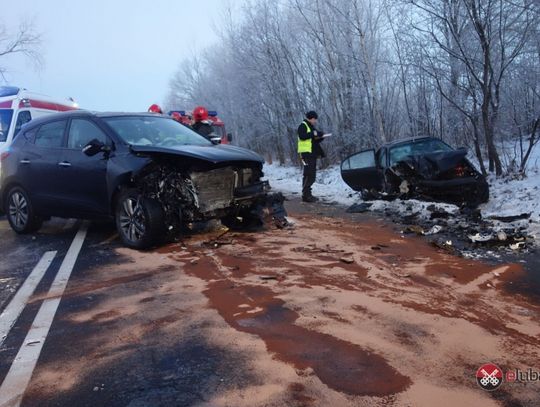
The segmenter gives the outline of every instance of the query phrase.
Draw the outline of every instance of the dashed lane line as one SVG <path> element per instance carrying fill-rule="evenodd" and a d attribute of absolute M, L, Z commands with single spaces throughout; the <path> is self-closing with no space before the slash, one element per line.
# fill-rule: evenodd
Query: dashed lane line
<path fill-rule="evenodd" d="M 18 407 L 30 380 L 61 299 L 87 234 L 88 223 L 84 222 L 79 229 L 64 259 L 48 293 L 49 299 L 44 300 L 21 347 L 12 364 L 0 388 L 0 407 Z"/>
<path fill-rule="evenodd" d="M 5 309 L 0 315 L 0 347 L 14 324 L 26 305 L 28 300 L 33 293 L 52 262 L 57 252 L 55 251 L 46 251 L 37 264 L 21 286 Z"/>

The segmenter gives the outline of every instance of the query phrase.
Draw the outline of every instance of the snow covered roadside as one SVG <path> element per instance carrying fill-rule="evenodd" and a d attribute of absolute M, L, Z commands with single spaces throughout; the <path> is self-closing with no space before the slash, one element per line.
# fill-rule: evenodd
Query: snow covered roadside
<path fill-rule="evenodd" d="M 488 218 L 492 216 L 504 217 L 505 216 L 512 216 L 527 213 L 531 214 L 530 219 L 521 221 L 521 223 L 527 225 L 530 234 L 535 238 L 537 244 L 540 244 L 540 170 L 537 168 L 533 170 L 529 170 L 527 178 L 523 179 L 511 179 L 505 178 L 501 179 L 491 178 L 488 180 L 490 185 L 490 201 L 480 207 L 483 217 Z"/>
<path fill-rule="evenodd" d="M 507 178 L 497 179 L 491 176 L 488 180 L 490 184 L 490 202 L 479 206 L 484 219 L 494 216 L 502 217 L 520 215 L 526 213 L 532 214 L 529 219 L 517 221 L 511 224 L 500 222 L 500 228 L 511 226 L 527 229 L 529 235 L 533 236 L 536 244 L 540 244 L 540 168 L 530 168 L 525 179 L 513 179 Z M 362 202 L 360 194 L 354 191 L 344 183 L 341 177 L 339 165 L 326 169 L 318 171 L 316 182 L 313 187 L 313 193 L 324 202 L 334 202 L 347 206 Z M 274 190 L 280 191 L 289 196 L 300 196 L 302 175 L 301 168 L 288 166 L 285 167 L 273 164 L 264 166 L 264 172 Z M 383 212 L 388 211 L 406 216 L 415 213 L 420 218 L 429 220 L 433 209 L 432 203 L 415 200 L 397 200 L 393 201 L 371 201 L 370 211 Z M 456 214 L 460 211 L 456 205 L 436 203 L 436 208 L 452 214 Z M 535 156 L 540 156 L 540 148 L 536 148 Z M 536 162 L 533 156 L 530 162 Z M 494 221 L 496 228 L 498 222 Z"/>
<path fill-rule="evenodd" d="M 339 166 L 334 166 L 327 169 L 317 171 L 317 178 L 313 188 L 313 195 L 320 198 L 325 202 L 336 202 L 340 204 L 349 206 L 362 200 L 360 194 L 354 191 L 344 183 L 341 177 Z M 269 165 L 265 164 L 263 170 L 265 174 L 265 178 L 269 180 L 270 184 L 274 190 L 282 192 L 287 196 L 301 196 L 302 182 L 302 171 L 300 167 L 286 166 L 281 166 L 274 164 Z"/>

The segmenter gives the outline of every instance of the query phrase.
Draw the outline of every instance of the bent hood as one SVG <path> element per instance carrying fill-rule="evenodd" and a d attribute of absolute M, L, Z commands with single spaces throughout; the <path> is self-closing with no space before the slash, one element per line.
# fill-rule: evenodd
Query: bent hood
<path fill-rule="evenodd" d="M 264 159 L 258 154 L 250 150 L 236 146 L 224 145 L 199 146 L 195 145 L 182 145 L 171 147 L 137 146 L 135 145 L 130 147 L 132 151 L 136 153 L 163 154 L 175 155 L 193 158 L 202 160 L 217 164 L 225 162 L 244 161 L 251 161 L 260 163 L 264 163 Z"/>
<path fill-rule="evenodd" d="M 459 149 L 446 152 L 439 152 L 407 157 L 398 163 L 405 163 L 418 174 L 427 179 L 433 179 L 445 172 L 455 167 L 464 161 L 467 154 L 467 149 Z"/>

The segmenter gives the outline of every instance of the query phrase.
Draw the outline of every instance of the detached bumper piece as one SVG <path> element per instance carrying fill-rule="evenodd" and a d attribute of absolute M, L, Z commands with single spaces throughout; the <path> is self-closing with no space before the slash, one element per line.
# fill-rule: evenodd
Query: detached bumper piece
<path fill-rule="evenodd" d="M 271 189 L 268 181 L 263 181 L 250 185 L 236 188 L 234 191 L 234 196 L 236 200 L 241 200 L 256 197 L 267 194 Z"/>

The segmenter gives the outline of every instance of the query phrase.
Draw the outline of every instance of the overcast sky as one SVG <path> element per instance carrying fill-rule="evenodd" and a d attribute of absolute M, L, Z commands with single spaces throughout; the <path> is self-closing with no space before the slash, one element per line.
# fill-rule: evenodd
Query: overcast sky
<path fill-rule="evenodd" d="M 73 97 L 83 108 L 114 111 L 145 111 L 151 103 L 163 103 L 167 93 L 168 81 L 182 59 L 190 55 L 199 47 L 204 47 L 217 41 L 215 29 L 223 10 L 223 0 L 87 0 L 83 1 L 53 0 L 0 0 L 0 23 L 12 28 L 23 18 L 32 18 L 39 32 L 43 33 L 42 50 L 44 65 L 39 71 L 23 58 L 9 58 L 8 79 L 11 84 L 56 97 Z"/>

